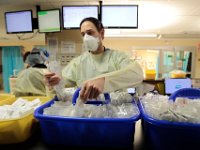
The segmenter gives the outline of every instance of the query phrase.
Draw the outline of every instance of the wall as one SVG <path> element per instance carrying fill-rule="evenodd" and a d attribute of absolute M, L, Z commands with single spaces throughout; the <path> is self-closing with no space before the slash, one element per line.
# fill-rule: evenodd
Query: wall
<path fill-rule="evenodd" d="M 46 34 L 46 41 L 47 39 L 47 38 L 56 37 L 58 40 L 58 52 L 61 52 L 61 42 L 64 41 L 72 41 L 76 43 L 76 52 L 79 53 L 81 52 L 82 48 L 82 38 L 80 34 L 80 31 L 77 29 L 73 29 L 75 30 L 63 30 L 62 32 L 58 33 L 50 33 Z"/>
<path fill-rule="evenodd" d="M 31 49 L 35 46 L 33 45 L 45 45 L 45 40 L 41 41 L 31 41 L 33 42 L 29 41 L 10 41 L 6 42 L 8 41 L 4 42 L 0 42 L 0 46 L 24 46 L 24 50 L 27 51 L 33 50 Z"/>
<path fill-rule="evenodd" d="M 34 33 L 16 34 L 7 34 L 6 31 L 4 16 L 5 11 L 6 12 L 13 11 L 25 10 L 29 10 L 31 9 L 33 14 L 33 18 L 36 18 L 36 7 L 32 5 L 18 4 L 16 5 L 1 5 L 0 16 L 0 27 L 1 25 L 0 32 L 0 47 L 3 46 L 24 46 L 26 51 L 27 50 L 30 51 L 33 47 L 35 45 L 45 45 L 45 34 L 38 33 L 37 30 L 34 30 Z M 21 40 L 19 39 L 20 37 L 21 39 Z"/>
<path fill-rule="evenodd" d="M 115 49 L 131 50 L 133 46 L 197 46 L 200 41 L 200 40 L 182 40 L 174 39 L 170 40 L 149 38 L 147 39 L 143 38 L 105 38 L 104 42 L 106 46 L 109 46 Z"/>
<path fill-rule="evenodd" d="M 195 78 L 200 78 L 200 68 L 199 70 L 200 63 L 200 51 L 198 47 L 197 53 L 195 54 L 197 54 L 196 57 L 196 62 L 195 66 L 196 64 L 195 71 Z"/>

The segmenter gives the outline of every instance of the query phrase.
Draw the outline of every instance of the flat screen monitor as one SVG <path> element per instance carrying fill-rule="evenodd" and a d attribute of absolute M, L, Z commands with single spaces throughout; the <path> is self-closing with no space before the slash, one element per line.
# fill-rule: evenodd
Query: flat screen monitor
<path fill-rule="evenodd" d="M 62 9 L 63 24 L 63 28 L 66 29 L 78 29 L 80 27 L 80 23 L 84 18 L 89 17 L 93 17 L 98 19 L 98 6 L 82 6 L 78 5 L 80 6 L 63 6 Z"/>
<path fill-rule="evenodd" d="M 192 84 L 191 79 L 187 78 L 179 78 L 181 79 L 177 78 L 167 78 L 169 79 L 165 79 L 165 94 L 171 94 L 180 89 L 185 88 L 191 88 Z"/>
<path fill-rule="evenodd" d="M 9 12 L 5 12 L 5 18 L 6 30 L 8 34 L 24 33 L 33 32 L 32 17 L 32 10 L 24 10 L 22 11 L 17 11 Z"/>
<path fill-rule="evenodd" d="M 38 28 L 40 33 L 55 32 L 60 32 L 61 30 L 61 26 L 60 13 L 60 9 L 56 9 L 52 10 L 42 10 L 37 12 L 38 18 Z"/>
<path fill-rule="evenodd" d="M 134 88 L 128 88 L 127 91 L 127 93 L 131 94 L 135 94 L 136 93 L 136 89 Z"/>
<path fill-rule="evenodd" d="M 105 28 L 138 28 L 138 5 L 103 5 L 102 8 L 102 22 Z"/>

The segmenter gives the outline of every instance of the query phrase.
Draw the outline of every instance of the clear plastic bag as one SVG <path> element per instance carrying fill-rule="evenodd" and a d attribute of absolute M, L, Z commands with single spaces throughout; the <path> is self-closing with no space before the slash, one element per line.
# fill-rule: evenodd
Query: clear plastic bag
<path fill-rule="evenodd" d="M 182 97 L 178 97 L 174 100 L 176 101 L 169 100 L 168 96 L 159 95 L 155 95 L 151 93 L 149 93 L 143 97 L 141 101 L 145 109 L 145 112 L 152 117 L 161 120 L 166 120 L 176 122 L 185 122 L 196 123 L 200 123 L 200 119 L 199 115 L 200 111 L 200 100 L 198 99 L 191 99 Z"/>
<path fill-rule="evenodd" d="M 66 93 L 64 87 L 65 89 L 65 84 L 63 79 L 61 78 L 60 82 L 56 85 L 53 87 L 56 93 L 58 100 L 65 101 L 69 100 L 69 98 L 72 98 Z M 60 62 L 56 61 L 52 61 L 50 62 L 49 62 L 48 66 L 48 70 L 51 72 L 55 73 L 60 76 L 61 76 L 61 69 L 62 71 L 60 64 Z"/>

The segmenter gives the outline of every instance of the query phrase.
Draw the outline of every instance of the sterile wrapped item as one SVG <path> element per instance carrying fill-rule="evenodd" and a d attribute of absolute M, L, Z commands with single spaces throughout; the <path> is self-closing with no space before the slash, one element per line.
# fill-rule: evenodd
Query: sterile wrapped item
<path fill-rule="evenodd" d="M 44 109 L 44 114 L 46 115 L 50 115 L 65 116 L 69 116 L 69 113 L 73 110 L 69 108 L 72 108 L 71 103 L 70 104 L 62 101 L 55 101 L 53 105 L 50 106 L 52 107 L 48 107 Z"/>
<path fill-rule="evenodd" d="M 52 105 L 57 106 L 64 106 L 65 107 L 71 105 L 73 103 L 66 101 L 68 102 L 60 101 L 54 101 L 54 104 Z"/>
<path fill-rule="evenodd" d="M 146 113 L 151 116 L 155 118 L 159 118 L 159 114 L 163 112 L 168 110 L 169 104 L 168 105 L 169 101 L 168 98 L 170 97 L 166 96 L 160 95 L 155 95 L 152 93 L 148 93 L 144 96 L 143 96 L 141 101 L 143 104 L 145 108 Z"/>
<path fill-rule="evenodd" d="M 65 116 L 74 117 L 75 117 L 75 107 L 71 106 L 68 108 L 68 112 L 70 112 Z"/>
<path fill-rule="evenodd" d="M 45 108 L 43 114 L 46 115 L 54 115 L 70 117 L 74 117 L 93 118 L 121 118 L 130 117 L 138 113 L 136 107 L 134 107 L 132 103 L 127 103 L 120 105 L 114 105 L 110 104 L 102 105 L 94 105 L 81 103 L 78 105 L 79 104 L 74 105 L 70 104 L 71 105 L 62 105 L 63 102 L 54 101 L 57 102 L 50 106 L 52 107 Z"/>
<path fill-rule="evenodd" d="M 61 89 L 62 86 L 58 87 L 60 86 L 56 85 L 55 84 L 54 89 L 56 92 L 56 94 L 59 100 L 63 101 L 67 101 L 72 100 L 69 98 L 71 98 L 70 94 L 69 96 L 68 93 L 66 93 L 64 89 Z M 61 83 L 60 84 L 61 86 Z M 63 85 L 64 85 L 64 84 L 63 83 Z"/>
<path fill-rule="evenodd" d="M 178 97 L 175 99 L 175 103 L 181 106 L 182 106 L 188 103 L 189 101 L 189 99 L 188 98 Z"/>
<path fill-rule="evenodd" d="M 65 95 L 66 102 L 67 101 L 71 101 L 74 93 L 76 90 L 76 88 L 66 88 L 64 89 Z"/>
<path fill-rule="evenodd" d="M 181 114 L 179 114 L 174 110 L 176 109 L 170 109 L 169 107 L 169 109 L 160 113 L 158 118 L 156 119 L 166 120 L 174 122 L 177 121 L 182 120 L 186 121 L 186 117 L 185 119 Z"/>
<path fill-rule="evenodd" d="M 13 105 L 12 106 L 17 107 L 24 106 L 22 105 L 27 105 L 27 103 L 28 101 L 22 98 L 17 98 L 17 100 L 11 104 Z"/>
<path fill-rule="evenodd" d="M 3 105 L 2 108 L 5 112 L 6 111 L 8 116 L 10 116 L 13 112 L 13 111 L 17 110 L 11 105 Z"/>
<path fill-rule="evenodd" d="M 90 105 L 87 106 L 87 104 L 83 104 L 82 106 L 84 107 L 84 112 L 83 117 L 87 118 L 85 117 L 91 117 L 91 112 L 93 111 L 93 107 Z M 80 106 L 81 106 L 82 105 L 80 105 Z"/>
<path fill-rule="evenodd" d="M 73 110 L 71 113 L 71 116 L 74 117 L 83 117 L 84 115 L 84 107 L 83 107 L 80 105 L 71 106 L 73 107 L 72 111 Z"/>
<path fill-rule="evenodd" d="M 4 111 L 6 111 L 6 116 L 4 116 L 4 119 L 8 119 L 12 118 L 13 113 L 17 111 L 18 113 L 18 109 L 20 106 L 19 107 L 15 107 L 11 105 L 4 105 L 1 107 L 4 107 Z"/>
<path fill-rule="evenodd" d="M 75 105 L 58 106 L 52 105 L 51 107 L 45 108 L 43 114 L 46 115 L 54 115 L 70 117 L 74 117 L 93 118 L 121 118 L 130 117 L 137 113 L 136 109 L 132 104 L 128 104 L 127 102 L 127 104 L 119 106 L 115 105 L 98 105 L 100 106 L 86 104 L 80 105 Z"/>
<path fill-rule="evenodd" d="M 112 111 L 112 118 L 126 118 L 131 117 L 136 114 L 138 113 L 136 107 L 134 107 L 132 103 L 124 103 L 120 105 L 115 106 L 117 105 L 112 105 L 111 103 L 110 107 Z M 111 115 L 111 112 L 110 113 Z"/>
<path fill-rule="evenodd" d="M 4 118 L 2 119 L 5 120 L 11 119 L 11 116 L 9 114 L 5 114 Z"/>
<path fill-rule="evenodd" d="M 173 122 L 177 120 L 178 118 L 179 117 L 174 114 L 176 113 L 172 111 L 174 110 L 169 109 L 165 111 L 164 111 L 157 115 L 159 115 L 157 118 L 157 119 L 164 120 L 172 121 Z"/>
<path fill-rule="evenodd" d="M 118 106 L 117 105 L 109 104 L 107 105 L 105 105 L 103 109 L 103 111 L 104 111 L 106 115 L 105 118 L 117 118 L 117 114 L 119 111 Z"/>
<path fill-rule="evenodd" d="M 48 107 L 43 110 L 43 114 L 46 115 L 59 116 L 60 114 L 59 113 L 60 109 L 58 110 L 59 109 L 55 109 L 52 107 Z"/>
<path fill-rule="evenodd" d="M 64 108 L 66 109 L 62 109 L 62 111 L 60 113 L 61 116 L 65 116 L 70 117 L 74 114 L 74 107 L 71 105 L 68 106 Z"/>
<path fill-rule="evenodd" d="M 34 108 L 32 109 L 35 109 L 41 105 L 41 102 L 39 98 L 33 99 L 35 100 L 29 101 L 27 100 L 22 98 L 18 98 L 12 105 L 12 107 L 17 108 L 15 107 L 20 108 L 23 110 L 30 109 Z"/>
<path fill-rule="evenodd" d="M 115 105 L 110 105 L 112 104 L 108 105 L 106 109 L 108 108 L 108 116 L 111 118 L 117 118 L 117 115 L 118 111 L 119 111 L 117 106 Z"/>
<path fill-rule="evenodd" d="M 194 98 L 193 100 L 186 98 L 176 98 L 175 104 L 176 102 L 176 108 L 175 110 L 177 114 L 179 114 L 178 122 L 180 119 L 180 121 L 187 122 L 196 123 L 200 122 L 198 121 L 200 117 L 199 114 L 198 109 L 199 111 L 200 107 L 199 99 L 195 100 Z"/>
<path fill-rule="evenodd" d="M 53 106 L 52 109 L 54 112 L 57 112 L 57 115 L 63 115 L 63 114 L 66 108 L 68 111 L 69 107 L 68 109 L 69 105 L 68 107 L 62 106 Z"/>
<path fill-rule="evenodd" d="M 34 112 L 34 107 L 30 107 L 28 104 L 27 106 L 23 106 L 20 108 L 19 109 L 20 115 L 23 116 L 32 112 Z"/>
<path fill-rule="evenodd" d="M 194 103 L 192 104 L 194 105 L 190 104 L 189 102 L 189 105 L 192 105 L 191 107 L 196 109 L 192 111 L 195 112 L 196 120 L 194 123 L 200 123 L 200 114 L 199 116 L 200 112 L 200 99 L 195 99 Z M 197 107 L 192 107 L 195 106 Z M 197 116 L 198 114 L 198 118 Z"/>
<path fill-rule="evenodd" d="M 89 116 L 87 117 L 94 118 L 102 118 L 106 117 L 106 112 L 103 110 L 106 110 L 102 108 L 106 106 L 102 105 L 98 106 L 93 105 L 95 106 L 90 106 L 90 111 L 91 109 Z"/>
<path fill-rule="evenodd" d="M 1 113 L 0 117 L 0 121 L 1 120 L 5 119 L 8 115 L 8 114 L 5 108 L 1 107 L 0 108 L 0 115 Z"/>
<path fill-rule="evenodd" d="M 17 100 L 10 105 L 6 105 L 0 106 L 0 115 L 1 113 L 0 117 L 1 121 L 3 119 L 16 119 L 24 116 L 33 112 L 36 107 L 38 107 L 39 103 L 40 105 L 41 103 L 39 99 L 32 100 L 34 101 L 29 101 L 25 99 L 21 98 L 18 98 Z"/>
<path fill-rule="evenodd" d="M 45 108 L 43 114 L 46 115 L 57 115 L 57 116 L 61 115 L 62 111 L 64 111 L 68 105 L 66 105 L 68 104 L 62 101 L 55 101 L 54 104 L 50 105 L 52 106 L 50 107 Z"/>
<path fill-rule="evenodd" d="M 199 117 L 200 110 L 199 112 L 200 106 L 200 99 L 192 99 L 180 97 L 177 97 L 175 101 L 169 100 L 159 95 L 146 94 L 141 101 L 142 102 L 144 107 L 147 114 L 157 119 L 164 120 L 166 120 L 176 122 L 185 122 L 196 123 L 200 123 L 200 115 Z"/>
<path fill-rule="evenodd" d="M 111 103 L 112 104 L 119 105 L 123 103 L 132 102 L 133 98 L 131 95 L 126 92 L 122 92 L 119 91 L 115 92 L 110 93 Z"/>
<path fill-rule="evenodd" d="M 126 112 L 126 115 L 123 117 L 129 118 L 127 117 L 132 117 L 133 115 L 134 113 L 134 115 L 137 114 L 138 114 L 136 106 L 131 103 L 125 103 L 121 105 Z"/>
<path fill-rule="evenodd" d="M 17 110 L 13 112 L 11 116 L 9 116 L 9 118 L 6 119 L 13 118 L 19 118 L 20 116 L 24 116 L 19 112 L 21 111 Z"/>
<path fill-rule="evenodd" d="M 107 118 L 108 113 L 107 115 L 108 107 L 105 105 L 101 105 L 103 106 L 97 106 L 97 109 L 93 108 L 96 110 L 96 118 Z"/>
<path fill-rule="evenodd" d="M 124 106 L 116 106 L 118 107 L 117 118 L 124 118 L 127 114 L 126 110 L 122 107 Z"/>
<path fill-rule="evenodd" d="M 55 101 L 57 103 L 55 103 L 50 107 L 44 109 L 44 113 L 42 114 L 47 115 L 54 115 L 63 116 L 74 117 L 74 116 L 78 117 L 82 117 L 83 115 L 83 111 L 81 107 L 77 105 L 78 106 L 75 106 L 71 104 L 66 104 L 65 102 L 61 102 Z"/>
<path fill-rule="evenodd" d="M 28 105 L 30 107 L 35 109 L 41 105 L 42 104 L 39 98 L 38 98 L 34 99 L 34 100 L 29 102 Z"/>
<path fill-rule="evenodd" d="M 58 100 L 65 101 L 66 101 L 67 98 L 68 100 L 68 95 L 66 94 L 64 90 L 65 86 L 64 81 L 62 78 L 59 83 L 53 87 L 56 92 L 56 94 L 58 98 Z M 57 75 L 61 76 L 61 67 L 59 62 L 57 61 L 51 61 L 50 63 L 49 61 L 48 68 L 50 72 L 53 72 L 57 74 Z"/>

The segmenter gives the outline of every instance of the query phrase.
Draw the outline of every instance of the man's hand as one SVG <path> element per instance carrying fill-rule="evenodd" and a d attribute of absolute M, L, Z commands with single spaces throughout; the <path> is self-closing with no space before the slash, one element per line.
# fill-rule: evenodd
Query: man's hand
<path fill-rule="evenodd" d="M 89 80 L 84 82 L 81 88 L 80 94 L 80 98 L 85 102 L 88 100 L 86 99 L 94 99 L 98 97 L 103 91 L 104 87 L 105 79 L 104 77 L 96 79 L 92 80 Z"/>
<path fill-rule="evenodd" d="M 53 86 L 57 85 L 60 81 L 61 79 L 57 74 L 53 73 L 48 73 L 44 75 L 45 77 L 45 83 L 49 86 Z"/>

